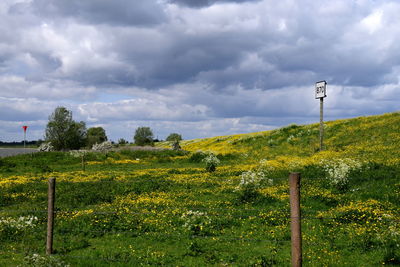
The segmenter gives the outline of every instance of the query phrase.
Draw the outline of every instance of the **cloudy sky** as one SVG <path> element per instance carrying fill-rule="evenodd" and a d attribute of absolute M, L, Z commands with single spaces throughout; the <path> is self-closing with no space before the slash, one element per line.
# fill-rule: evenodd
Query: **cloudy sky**
<path fill-rule="evenodd" d="M 28 140 L 43 138 L 48 117 L 57 106 L 64 106 L 73 112 L 73 119 L 86 121 L 88 127 L 103 126 L 111 140 L 123 138 L 131 141 L 135 129 L 140 126 L 151 126 L 156 137 L 163 139 L 171 132 L 181 133 L 185 139 L 267 130 L 292 123 L 303 124 L 319 121 L 319 101 L 314 98 L 315 81 L 324 80 L 328 81 L 328 96 L 325 100 L 325 114 L 327 120 L 385 113 L 400 110 L 400 2 L 379 0 L 179 0 L 0 0 L 0 141 L 23 140 L 22 125 L 28 125 Z"/>

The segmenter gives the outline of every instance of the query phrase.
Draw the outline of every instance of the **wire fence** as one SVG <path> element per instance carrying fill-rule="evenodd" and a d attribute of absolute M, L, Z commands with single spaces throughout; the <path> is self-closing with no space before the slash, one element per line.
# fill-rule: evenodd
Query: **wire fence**
<path fill-rule="evenodd" d="M 225 242 L 230 245 L 235 242 L 258 243 L 267 243 L 278 244 L 289 247 L 291 242 L 291 239 L 265 239 L 261 238 L 239 237 L 211 236 L 193 235 L 188 235 L 181 232 L 175 233 L 168 233 L 151 232 L 147 233 L 140 233 L 142 234 L 135 233 L 135 238 L 151 238 L 153 239 L 168 238 L 169 241 L 173 240 L 177 242 L 184 240 L 210 240 L 214 242 Z M 72 255 L 60 252 L 53 255 L 54 256 L 60 258 L 92 259 L 98 261 L 111 262 L 109 261 L 122 262 L 126 260 L 120 259 L 100 256 L 92 257 L 87 255 L 83 256 Z M 104 231 L 87 230 L 83 231 L 77 229 L 73 231 L 64 231 L 61 229 L 55 232 L 59 235 L 66 233 L 71 235 L 83 233 L 85 234 L 94 233 L 109 234 L 114 235 L 121 234 L 134 233 L 134 231 L 116 231 L 112 230 L 108 231 L 104 230 Z M 0 255 L 11 255 L 30 256 L 37 253 L 41 253 L 42 250 L 31 249 L 27 250 L 23 250 L 2 251 L 0 249 Z M 311 242 L 307 241 L 303 243 L 306 246 L 321 246 L 327 244 L 322 242 Z M 41 226 L 41 235 L 45 236 L 45 228 Z M 37 228 L 31 230 L 37 232 Z M 29 232 L 24 234 L 29 235 Z"/>
<path fill-rule="evenodd" d="M 286 216 L 265 216 L 265 214 L 237 214 L 207 213 L 206 216 L 211 217 L 219 217 L 242 218 L 253 218 L 276 219 L 285 219 L 289 220 L 294 218 L 298 218 L 302 220 L 331 220 L 344 221 L 349 219 L 338 217 L 309 216 L 292 217 L 288 215 Z M 126 215 L 159 215 L 154 212 L 130 212 L 108 211 L 95 211 L 91 210 L 88 212 L 85 210 L 58 210 L 53 212 L 56 214 L 70 214 L 71 216 L 75 214 L 79 214 L 81 212 L 86 212 L 85 215 L 117 215 L 121 216 Z M 7 214 L 46 214 L 49 212 L 46 210 L 0 210 L 0 215 L 3 214 L 3 216 Z M 395 217 L 385 218 L 380 217 L 376 215 L 375 219 L 389 221 L 400 222 L 400 218 Z M 360 217 L 354 218 L 361 222 L 371 220 L 371 218 L 367 217 Z M 287 210 L 281 210 L 281 212 L 287 212 Z M 192 210 L 191 208 L 186 210 Z M 278 210 L 272 210 L 275 211 L 280 211 Z M 192 209 L 195 211 L 197 209 Z"/>
<path fill-rule="evenodd" d="M 111 215 L 116 219 L 120 216 L 159 216 L 159 211 L 163 212 L 171 218 L 180 219 L 185 211 L 202 211 L 199 216 L 235 219 L 260 219 L 265 221 L 278 219 L 283 221 L 287 224 L 294 219 L 299 219 L 305 222 L 309 220 L 314 220 L 325 221 L 334 220 L 339 222 L 349 220 L 345 218 L 330 216 L 319 216 L 315 215 L 321 210 L 307 209 L 303 209 L 301 216 L 290 216 L 290 208 L 278 209 L 246 208 L 239 207 L 229 211 L 225 208 L 184 205 L 184 202 L 182 205 L 156 208 L 152 207 L 144 207 L 152 211 L 125 211 L 121 210 L 81 209 L 57 209 L 53 211 L 56 220 L 55 229 L 55 235 L 76 234 L 91 234 L 112 235 L 134 233 L 135 237 L 148 238 L 164 238 L 168 237 L 176 240 L 199 239 L 210 240 L 216 242 L 229 242 L 270 243 L 281 244 L 289 246 L 291 242 L 290 238 L 284 239 L 267 239 L 258 237 L 242 236 L 233 237 L 231 236 L 201 235 L 188 235 L 180 232 L 176 233 L 162 233 L 158 232 L 144 233 L 139 233 L 133 229 L 129 230 L 116 230 L 111 228 L 102 230 L 88 229 L 83 230 L 77 229 L 62 229 L 63 226 L 58 224 L 57 219 L 58 215 L 64 218 L 71 218 L 76 215 L 82 213 L 86 216 Z M 18 205 L 6 205 L 0 205 L 0 218 L 10 214 L 14 216 L 19 215 L 37 215 L 41 216 L 43 229 L 32 228 L 32 231 L 39 231 L 41 235 L 45 236 L 45 216 L 49 211 L 46 209 L 17 209 Z M 28 255 L 33 252 L 30 250 L 20 250 L 4 252 L 0 250 L 0 255 L 7 255 L 11 254 Z M 87 259 L 94 258 L 101 261 L 103 257 L 78 256 L 62 253 L 58 253 L 56 257 L 85 258 Z M 303 242 L 305 246 L 320 246 L 327 243 L 321 242 L 311 242 L 306 240 Z M 400 222 L 400 217 L 383 218 L 386 221 Z M 372 219 L 367 217 L 358 217 L 358 221 L 366 221 Z M 107 261 L 118 261 L 117 259 L 103 258 Z M 100 181 L 103 183 L 115 182 L 117 181 Z M 375 220 L 383 219 L 376 215 Z M 29 236 L 26 230 L 23 235 Z M 272 216 L 268 212 L 275 212 Z M 8 236 L 12 239 L 14 236 Z M 261 229 L 258 230 L 262 233 Z"/>

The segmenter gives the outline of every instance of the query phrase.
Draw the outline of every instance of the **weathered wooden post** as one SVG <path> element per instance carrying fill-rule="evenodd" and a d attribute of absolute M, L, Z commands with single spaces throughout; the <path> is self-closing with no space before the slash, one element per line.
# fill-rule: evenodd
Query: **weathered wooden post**
<path fill-rule="evenodd" d="M 51 177 L 48 181 L 48 217 L 47 232 L 46 253 L 48 255 L 52 254 L 53 250 L 53 237 L 54 217 L 54 213 L 55 193 L 55 185 L 56 179 Z"/>
<path fill-rule="evenodd" d="M 301 223 L 300 198 L 300 173 L 291 173 L 289 177 L 290 195 L 291 219 L 291 259 L 293 267 L 298 267 L 302 266 L 302 246 Z"/>
<path fill-rule="evenodd" d="M 323 149 L 323 138 L 324 134 L 323 115 L 323 100 L 326 96 L 326 88 L 327 82 L 325 81 L 321 81 L 316 83 L 315 92 L 315 98 L 318 99 L 319 97 L 320 101 L 320 151 L 324 150 Z"/>
<path fill-rule="evenodd" d="M 83 152 L 81 156 L 81 160 L 82 170 L 85 171 L 85 153 Z"/>

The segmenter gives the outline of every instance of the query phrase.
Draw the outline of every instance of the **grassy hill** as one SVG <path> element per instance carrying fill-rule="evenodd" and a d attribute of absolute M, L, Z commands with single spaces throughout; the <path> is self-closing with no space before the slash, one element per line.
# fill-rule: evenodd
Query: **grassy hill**
<path fill-rule="evenodd" d="M 0 159 L 0 266 L 122 266 L 290 266 L 290 226 L 288 192 L 288 175 L 292 170 L 302 173 L 301 195 L 304 266 L 370 266 L 400 264 L 400 184 L 399 179 L 400 113 L 392 114 L 326 122 L 325 151 L 319 151 L 319 125 L 291 125 L 274 131 L 182 141 L 181 146 L 186 151 L 126 151 L 86 154 L 84 169 L 80 154 L 57 152 L 18 156 Z M 44 256 L 46 231 L 47 178 L 57 178 L 56 193 L 55 254 L 51 257 Z M 211 158 L 210 151 L 221 161 L 214 172 L 206 172 L 204 158 Z M 169 147 L 169 143 L 165 142 L 157 146 Z"/>
<path fill-rule="evenodd" d="M 255 133 L 224 136 L 210 138 L 182 141 L 181 145 L 183 149 L 190 151 L 195 151 L 200 150 L 223 154 L 232 153 L 246 153 L 256 161 L 262 158 L 274 158 L 278 156 L 292 156 L 307 157 L 315 155 L 319 150 L 319 124 L 303 125 L 297 125 L 293 124 L 276 130 Z M 400 113 L 391 113 L 377 116 L 362 117 L 351 119 L 331 121 L 325 123 L 325 150 L 337 156 L 354 157 L 360 158 L 364 157 L 385 162 L 388 158 L 393 159 L 399 158 L 400 153 L 399 149 L 400 145 Z M 170 143 L 166 142 L 159 145 L 169 147 Z"/>

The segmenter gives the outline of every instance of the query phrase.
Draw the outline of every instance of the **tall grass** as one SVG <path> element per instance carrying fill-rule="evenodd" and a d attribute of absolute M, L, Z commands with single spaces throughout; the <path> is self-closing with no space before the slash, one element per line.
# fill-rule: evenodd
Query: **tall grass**
<path fill-rule="evenodd" d="M 269 132 L 194 140 L 182 142 L 182 147 L 188 151 L 126 151 L 102 153 L 90 153 L 85 156 L 86 168 L 82 171 L 81 159 L 67 153 L 55 152 L 16 156 L 0 160 L 0 266 L 64 265 L 77 266 L 269 266 L 286 266 L 290 264 L 290 242 L 288 184 L 289 171 L 302 172 L 302 202 L 304 250 L 304 266 L 374 266 L 400 263 L 400 226 L 399 140 L 399 115 L 395 113 L 381 116 L 329 122 L 326 128 L 326 151 L 318 151 L 318 125 L 293 125 Z M 56 193 L 55 256 L 45 257 L 47 181 L 51 177 L 57 178 Z M 215 172 L 207 172 L 203 160 L 207 151 L 214 152 L 221 162 Z"/>

